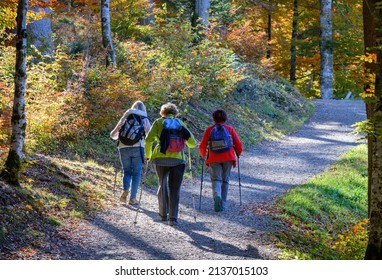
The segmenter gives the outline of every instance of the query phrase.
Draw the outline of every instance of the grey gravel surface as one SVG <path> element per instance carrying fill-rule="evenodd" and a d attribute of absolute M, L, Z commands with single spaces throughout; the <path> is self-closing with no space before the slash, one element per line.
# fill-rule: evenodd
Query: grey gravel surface
<path fill-rule="evenodd" d="M 356 135 L 352 134 L 354 123 L 365 119 L 365 106 L 362 101 L 346 100 L 315 100 L 316 109 L 312 116 L 299 131 L 278 141 L 259 143 L 243 153 L 240 159 L 241 197 L 243 203 L 240 206 L 240 197 L 237 168 L 233 170 L 231 177 L 231 186 L 229 194 L 229 206 L 227 211 L 218 213 L 214 212 L 209 177 L 206 173 L 204 179 L 201 211 L 198 210 L 199 206 L 200 177 L 184 182 L 181 193 L 179 225 L 172 227 L 161 221 L 157 213 L 156 187 L 144 188 L 140 207 L 135 225 L 136 208 L 120 205 L 97 215 L 92 219 L 81 222 L 72 232 L 77 244 L 77 254 L 72 258 L 83 259 L 174 260 L 198 260 L 203 259 L 212 260 L 229 259 L 233 260 L 258 259 L 273 259 L 278 250 L 261 242 L 261 233 L 277 227 L 267 215 L 252 210 L 266 202 L 271 201 L 291 187 L 298 185 L 315 175 L 323 171 L 343 153 L 358 144 Z"/>

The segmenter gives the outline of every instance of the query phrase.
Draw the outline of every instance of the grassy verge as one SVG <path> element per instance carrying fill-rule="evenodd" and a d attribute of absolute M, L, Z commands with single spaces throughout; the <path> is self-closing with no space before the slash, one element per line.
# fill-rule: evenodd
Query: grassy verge
<path fill-rule="evenodd" d="M 281 229 L 268 235 L 272 242 L 277 245 L 280 250 L 279 259 L 335 259 L 339 260 L 358 259 L 363 259 L 367 243 L 367 146 L 363 143 L 342 156 L 340 160 L 333 165 L 325 172 L 302 185 L 292 189 L 276 201 L 271 214 L 275 220 L 282 223 Z"/>

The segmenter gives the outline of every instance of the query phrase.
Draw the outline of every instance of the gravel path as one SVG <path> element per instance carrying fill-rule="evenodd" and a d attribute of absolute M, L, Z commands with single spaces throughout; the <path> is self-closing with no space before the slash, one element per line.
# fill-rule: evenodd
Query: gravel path
<path fill-rule="evenodd" d="M 362 101 L 316 100 L 316 109 L 310 120 L 296 133 L 279 141 L 259 143 L 242 155 L 240 162 L 242 207 L 240 205 L 237 168 L 231 175 L 231 188 L 229 194 L 229 211 L 218 213 L 214 212 L 210 187 L 209 176 L 205 173 L 201 210 L 198 212 L 199 204 L 200 178 L 195 178 L 195 182 L 186 182 L 182 185 L 179 225 L 173 228 L 160 221 L 157 212 L 156 188 L 144 188 L 141 207 L 139 211 L 136 225 L 134 222 L 136 213 L 135 208 L 121 205 L 99 214 L 91 220 L 81 222 L 77 228 L 72 230 L 73 235 L 78 242 L 78 254 L 73 258 L 80 259 L 113 259 L 147 260 L 160 259 L 166 260 L 177 259 L 181 260 L 198 259 L 218 260 L 223 259 L 272 259 L 275 252 L 274 248 L 261 244 L 259 236 L 263 232 L 271 229 L 275 226 L 266 214 L 253 213 L 251 209 L 262 203 L 270 201 L 288 189 L 303 182 L 324 170 L 343 153 L 357 144 L 356 140 L 357 136 L 351 134 L 353 123 L 365 119 L 364 103 Z M 197 211 L 194 211 L 193 202 L 194 201 Z"/>

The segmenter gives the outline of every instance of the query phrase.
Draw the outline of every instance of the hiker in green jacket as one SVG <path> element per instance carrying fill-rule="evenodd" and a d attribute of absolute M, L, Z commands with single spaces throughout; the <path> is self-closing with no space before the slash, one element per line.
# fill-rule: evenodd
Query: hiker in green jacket
<path fill-rule="evenodd" d="M 159 187 L 157 194 L 158 195 L 159 213 L 162 221 L 167 221 L 171 227 L 178 224 L 178 219 L 179 195 L 185 169 L 186 162 L 183 150 L 186 144 L 190 148 L 196 147 L 196 141 L 193 135 L 188 129 L 183 122 L 176 117 L 179 112 L 176 105 L 171 103 L 167 103 L 161 106 L 160 112 L 161 118 L 154 121 L 150 130 L 147 135 L 145 144 L 146 158 L 155 164 Z M 152 151 L 152 146 L 155 141 L 157 144 Z"/>

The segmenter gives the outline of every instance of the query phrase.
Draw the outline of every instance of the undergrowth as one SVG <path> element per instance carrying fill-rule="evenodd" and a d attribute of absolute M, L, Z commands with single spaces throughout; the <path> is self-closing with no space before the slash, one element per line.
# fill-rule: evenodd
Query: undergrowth
<path fill-rule="evenodd" d="M 106 165 L 101 165 L 92 160 L 68 159 L 48 156 L 40 154 L 36 154 L 27 160 L 24 166 L 24 170 L 21 175 L 22 187 L 11 186 L 4 183 L 0 180 L 0 259 L 28 259 L 41 258 L 48 259 L 63 258 L 60 246 L 67 246 L 70 239 L 64 231 L 65 228 L 75 228 L 78 221 L 89 216 L 98 211 L 106 208 L 115 205 L 114 190 L 114 168 Z"/>

